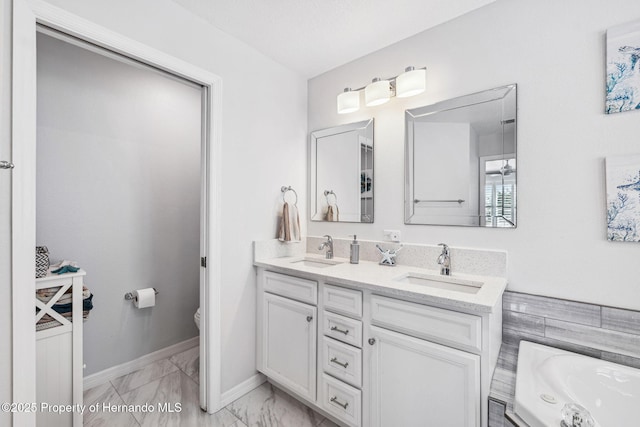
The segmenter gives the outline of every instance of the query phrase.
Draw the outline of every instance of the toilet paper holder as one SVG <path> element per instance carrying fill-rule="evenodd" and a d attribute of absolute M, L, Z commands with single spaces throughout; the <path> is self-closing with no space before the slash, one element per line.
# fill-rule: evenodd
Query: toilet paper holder
<path fill-rule="evenodd" d="M 132 300 L 135 298 L 133 292 L 127 292 L 124 297 L 126 301 L 127 300 Z M 153 288 L 156 295 L 160 294 L 159 293 L 158 291 L 155 287 Z"/>

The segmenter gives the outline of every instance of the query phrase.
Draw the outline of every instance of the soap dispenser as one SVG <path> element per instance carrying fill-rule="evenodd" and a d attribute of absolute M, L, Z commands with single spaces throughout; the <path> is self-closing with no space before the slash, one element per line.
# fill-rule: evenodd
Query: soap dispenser
<path fill-rule="evenodd" d="M 358 264 L 359 262 L 359 243 L 357 240 L 357 236 L 353 234 L 353 240 L 350 245 L 350 263 L 353 264 Z"/>

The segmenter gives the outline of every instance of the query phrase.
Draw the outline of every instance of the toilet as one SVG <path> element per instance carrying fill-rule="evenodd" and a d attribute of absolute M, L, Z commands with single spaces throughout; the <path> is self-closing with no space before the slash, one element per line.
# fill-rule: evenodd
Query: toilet
<path fill-rule="evenodd" d="M 194 320 L 199 330 L 200 328 L 200 308 L 198 308 L 194 315 Z"/>

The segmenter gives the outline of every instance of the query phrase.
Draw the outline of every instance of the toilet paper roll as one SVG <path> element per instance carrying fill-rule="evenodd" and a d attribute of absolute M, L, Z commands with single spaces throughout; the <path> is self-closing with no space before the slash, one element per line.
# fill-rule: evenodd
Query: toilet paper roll
<path fill-rule="evenodd" d="M 134 303 L 135 307 L 140 308 L 144 308 L 151 307 L 155 306 L 155 288 L 144 288 L 146 289 L 141 289 L 133 291 L 134 299 Z"/>

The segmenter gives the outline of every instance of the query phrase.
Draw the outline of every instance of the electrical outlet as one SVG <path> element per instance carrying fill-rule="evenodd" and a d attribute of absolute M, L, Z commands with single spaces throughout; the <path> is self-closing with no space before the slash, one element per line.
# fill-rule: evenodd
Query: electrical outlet
<path fill-rule="evenodd" d="M 400 242 L 401 238 L 401 234 L 400 230 L 384 230 L 384 235 L 387 236 L 387 240 L 394 242 Z"/>

